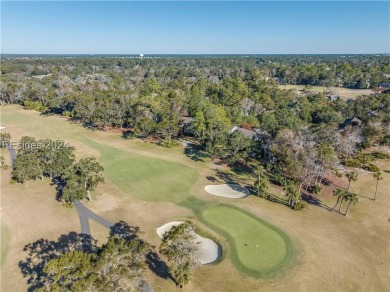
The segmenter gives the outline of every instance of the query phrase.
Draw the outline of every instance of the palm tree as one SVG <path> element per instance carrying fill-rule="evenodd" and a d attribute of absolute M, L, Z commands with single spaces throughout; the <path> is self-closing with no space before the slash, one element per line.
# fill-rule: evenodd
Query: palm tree
<path fill-rule="evenodd" d="M 333 211 L 336 207 L 340 202 L 339 213 L 341 208 L 342 203 L 346 198 L 346 194 L 347 192 L 345 190 L 341 189 L 336 189 L 335 191 L 334 189 L 333 195 L 336 196 L 337 196 L 337 201 L 333 208 L 330 210 Z"/>
<path fill-rule="evenodd" d="M 295 188 L 293 183 L 288 183 L 285 188 L 287 197 L 288 197 L 288 204 L 292 209 L 294 206 L 294 205 L 300 202 L 300 194 Z"/>
<path fill-rule="evenodd" d="M 350 192 L 347 192 L 346 201 L 350 202 L 349 203 L 345 214 L 343 215 L 347 216 L 349 211 L 349 209 L 352 203 L 354 206 L 357 202 L 358 204 L 358 195 L 354 193 Z"/>
<path fill-rule="evenodd" d="M 349 183 L 348 185 L 348 190 L 347 188 L 348 192 L 350 189 L 351 181 L 356 181 L 358 178 L 358 173 L 354 171 L 351 172 L 346 174 L 345 176 L 347 177 Z"/>
<path fill-rule="evenodd" d="M 264 167 L 260 165 L 255 169 L 256 179 L 254 183 L 254 188 L 256 191 L 257 195 L 266 199 L 268 198 L 268 194 L 267 192 L 269 184 L 269 182 L 268 178 L 265 174 L 264 171 Z"/>
<path fill-rule="evenodd" d="M 373 175 L 376 180 L 377 180 L 375 193 L 374 198 L 374 202 L 376 199 L 378 189 L 378 185 L 379 181 L 383 179 L 385 177 L 383 177 L 381 172 L 379 170 L 377 173 L 376 171 Z"/>

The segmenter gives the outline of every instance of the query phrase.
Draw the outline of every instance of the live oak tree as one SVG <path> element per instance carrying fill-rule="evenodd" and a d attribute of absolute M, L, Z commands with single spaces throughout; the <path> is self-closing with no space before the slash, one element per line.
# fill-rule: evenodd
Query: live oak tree
<path fill-rule="evenodd" d="M 30 153 L 26 154 L 22 154 L 17 156 L 12 174 L 12 178 L 16 181 L 20 183 L 25 183 L 26 181 L 36 179 L 40 177 L 42 178 L 43 174 L 41 170 L 37 165 L 39 164 L 39 161 L 34 153 Z"/>
<path fill-rule="evenodd" d="M 190 223 L 183 223 L 173 227 L 168 231 L 164 233 L 160 247 L 160 253 L 166 256 L 171 263 L 170 269 L 175 279 L 178 286 L 182 287 L 190 282 L 193 276 L 193 271 L 197 266 L 199 262 L 197 253 L 198 249 L 195 239 L 195 233 Z"/>
<path fill-rule="evenodd" d="M 1 148 L 5 148 L 8 147 L 9 144 L 11 139 L 11 135 L 8 133 L 0 133 L 0 146 Z"/>
<path fill-rule="evenodd" d="M 65 171 L 61 178 L 60 195 L 60 199 L 70 203 L 76 200 L 80 200 L 86 196 L 89 196 L 90 192 L 101 182 L 105 182 L 102 173 L 104 169 L 96 160 L 96 158 L 92 157 L 88 157 L 80 160 L 79 162 L 65 170 Z"/>
<path fill-rule="evenodd" d="M 247 160 L 250 153 L 250 146 L 252 145 L 252 141 L 251 139 L 244 136 L 245 135 L 238 131 L 235 131 L 228 136 L 228 142 L 229 158 L 230 162 L 237 162 L 241 159 Z"/>
<path fill-rule="evenodd" d="M 135 239 L 130 241 L 114 236 L 110 236 L 108 242 L 101 247 L 96 253 L 90 253 L 82 251 L 69 251 L 55 258 L 44 264 L 44 271 L 46 275 L 43 282 L 43 287 L 38 290 L 42 292 L 47 291 L 57 291 L 61 292 L 74 291 L 114 291 L 119 292 L 132 291 L 136 291 L 138 283 L 143 277 L 145 266 L 145 256 L 149 248 L 148 244 L 139 239 Z"/>
<path fill-rule="evenodd" d="M 69 168 L 70 166 L 74 164 L 75 160 L 75 153 L 74 155 L 75 147 L 62 147 L 59 149 L 53 147 L 42 152 L 41 156 L 40 154 L 40 159 L 44 166 L 44 171 L 45 175 L 49 176 L 50 179 L 56 178 L 61 176 L 65 169 Z"/>

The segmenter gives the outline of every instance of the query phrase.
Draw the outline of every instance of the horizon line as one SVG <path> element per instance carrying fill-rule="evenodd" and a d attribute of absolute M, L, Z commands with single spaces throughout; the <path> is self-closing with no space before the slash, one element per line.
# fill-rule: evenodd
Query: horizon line
<path fill-rule="evenodd" d="M 367 53 L 354 53 L 342 52 L 340 53 L 0 53 L 0 55 L 91 55 L 132 55 L 144 55 L 142 56 L 151 55 L 389 55 L 390 52 L 381 52 L 371 53 L 373 52 Z"/>

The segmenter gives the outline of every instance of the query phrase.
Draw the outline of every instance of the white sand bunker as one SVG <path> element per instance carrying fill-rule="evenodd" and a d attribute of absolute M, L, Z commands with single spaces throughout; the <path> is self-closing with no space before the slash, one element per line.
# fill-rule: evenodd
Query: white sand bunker
<path fill-rule="evenodd" d="M 201 264 L 208 264 L 217 261 L 221 257 L 221 253 L 220 248 L 215 242 L 207 238 L 200 236 L 195 233 L 195 240 L 198 244 L 198 257 Z M 166 224 L 158 228 L 157 229 L 157 233 L 161 239 L 163 234 L 168 231 L 173 227 L 181 224 L 186 222 L 175 221 Z"/>
<path fill-rule="evenodd" d="M 205 191 L 213 195 L 222 197 L 231 198 L 241 198 L 245 197 L 250 194 L 249 193 L 248 189 L 244 187 L 237 184 L 223 184 L 219 185 L 209 185 L 205 187 Z"/>

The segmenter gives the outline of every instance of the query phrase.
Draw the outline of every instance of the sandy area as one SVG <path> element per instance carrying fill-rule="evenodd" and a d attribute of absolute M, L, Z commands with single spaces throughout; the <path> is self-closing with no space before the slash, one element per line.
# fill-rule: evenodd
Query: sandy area
<path fill-rule="evenodd" d="M 237 184 L 223 184 L 219 185 L 209 185 L 205 187 L 205 191 L 212 195 L 229 198 L 241 198 L 245 197 L 250 194 L 249 193 L 248 189 Z"/>
<path fill-rule="evenodd" d="M 200 261 L 201 264 L 208 264 L 214 262 L 220 258 L 220 247 L 213 241 L 207 238 L 200 236 L 199 235 L 195 233 L 195 239 L 197 243 L 199 246 L 198 253 L 198 257 Z M 157 234 L 158 234 L 161 239 L 163 235 L 163 234 L 168 231 L 174 226 L 180 225 L 181 224 L 185 222 L 176 221 L 175 221 L 168 223 L 158 228 L 157 229 Z"/>

